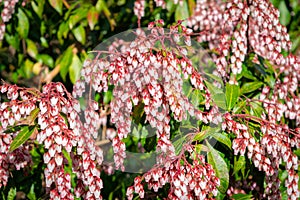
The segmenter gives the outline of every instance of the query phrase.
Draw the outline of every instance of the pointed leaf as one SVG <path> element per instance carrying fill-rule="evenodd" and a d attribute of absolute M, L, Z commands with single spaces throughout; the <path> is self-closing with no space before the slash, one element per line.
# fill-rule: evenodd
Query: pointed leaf
<path fill-rule="evenodd" d="M 93 30 L 97 22 L 99 17 L 99 13 L 97 11 L 95 7 L 93 7 L 88 11 L 87 16 L 87 18 L 90 29 Z"/>
<path fill-rule="evenodd" d="M 175 13 L 175 19 L 176 21 L 180 20 L 184 20 L 188 18 L 189 18 L 189 14 L 188 5 L 186 1 L 183 1 L 183 5 L 182 6 L 178 5 L 177 6 Z"/>
<path fill-rule="evenodd" d="M 17 30 L 19 34 L 22 38 L 27 38 L 29 30 L 29 21 L 26 15 L 22 10 L 21 8 L 18 8 L 18 14 L 17 12 L 18 21 L 18 25 Z"/>
<path fill-rule="evenodd" d="M 234 174 L 238 173 L 241 169 L 243 174 L 245 173 L 243 172 L 245 169 L 246 165 L 246 161 L 245 156 L 239 156 L 239 158 L 236 162 L 236 156 L 235 159 L 233 173 Z"/>
<path fill-rule="evenodd" d="M 86 35 L 84 27 L 81 25 L 79 25 L 79 26 L 73 29 L 72 28 L 72 33 L 73 33 L 77 41 L 81 43 L 81 44 L 85 44 L 86 39 Z"/>
<path fill-rule="evenodd" d="M 23 126 L 18 135 L 15 137 L 10 146 L 10 151 L 13 151 L 19 147 L 28 140 L 33 133 L 35 129 L 35 126 Z"/>
<path fill-rule="evenodd" d="M 26 39 L 27 47 L 27 53 L 33 58 L 35 58 L 38 53 L 38 50 L 36 45 L 32 40 L 28 39 Z"/>
<path fill-rule="evenodd" d="M 63 1 L 64 0 L 49 0 L 50 5 L 61 15 L 62 15 Z"/>
<path fill-rule="evenodd" d="M 233 84 L 231 84 L 227 83 L 226 86 L 226 102 L 228 111 L 230 111 L 236 103 L 238 99 L 239 95 L 239 87 L 237 85 Z"/>
<path fill-rule="evenodd" d="M 257 81 L 253 81 L 255 82 L 248 82 L 244 84 L 243 85 L 241 88 L 241 93 L 243 94 L 255 91 L 256 90 L 262 86 L 263 84 L 264 83 Z"/>
<path fill-rule="evenodd" d="M 70 79 L 73 84 L 79 79 L 80 75 L 80 71 L 82 66 L 82 62 L 81 61 L 77 55 L 78 54 L 73 54 L 72 62 L 69 68 L 69 71 Z"/>
<path fill-rule="evenodd" d="M 64 81 L 66 81 L 66 77 L 68 73 L 69 69 L 70 66 L 72 62 L 73 56 L 72 49 L 73 51 L 73 46 L 69 46 L 65 52 L 63 54 L 59 62 L 60 66 L 60 75 Z"/>
<path fill-rule="evenodd" d="M 226 193 L 229 183 L 229 171 L 226 163 L 223 157 L 222 158 L 217 150 L 215 150 L 208 142 L 206 143 L 209 150 L 208 155 L 208 163 L 211 164 L 216 174 L 216 175 L 220 180 L 220 184 L 219 188 L 218 188 L 221 193 Z"/>
<path fill-rule="evenodd" d="M 205 83 L 208 89 L 211 94 L 211 98 L 212 98 L 214 103 L 219 107 L 225 110 L 226 110 L 226 98 L 224 92 L 219 88 L 210 83 L 211 82 L 205 81 Z"/>

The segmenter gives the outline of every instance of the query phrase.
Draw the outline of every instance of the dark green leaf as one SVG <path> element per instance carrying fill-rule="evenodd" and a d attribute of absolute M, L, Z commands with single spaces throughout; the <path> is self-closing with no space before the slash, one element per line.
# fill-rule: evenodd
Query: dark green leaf
<path fill-rule="evenodd" d="M 22 38 L 27 38 L 29 30 L 30 24 L 29 26 L 29 21 L 26 15 L 21 8 L 18 8 L 18 14 L 17 12 L 18 21 L 18 25 L 17 30 L 19 34 Z"/>
<path fill-rule="evenodd" d="M 221 193 L 226 193 L 229 183 L 229 171 L 226 163 L 223 157 L 220 156 L 219 152 L 212 147 L 208 142 L 207 145 L 207 146 L 209 150 L 208 155 L 208 163 L 211 164 L 216 174 L 216 175 L 220 180 L 220 184 L 219 188 L 218 188 Z"/>
<path fill-rule="evenodd" d="M 233 84 L 231 84 L 227 83 L 226 86 L 226 103 L 228 111 L 230 111 L 236 103 L 238 99 L 239 95 L 239 87 L 237 85 Z"/>
<path fill-rule="evenodd" d="M 35 126 L 23 126 L 18 135 L 15 137 L 10 146 L 10 151 L 13 151 L 19 147 L 30 138 L 30 137 L 34 131 L 35 130 Z"/>

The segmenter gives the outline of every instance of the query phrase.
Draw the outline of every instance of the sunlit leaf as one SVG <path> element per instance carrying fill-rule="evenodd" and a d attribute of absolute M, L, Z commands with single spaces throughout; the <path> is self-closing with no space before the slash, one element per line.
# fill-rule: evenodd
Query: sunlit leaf
<path fill-rule="evenodd" d="M 36 57 L 37 61 L 38 61 L 51 68 L 55 67 L 54 66 L 54 61 L 52 57 L 50 55 L 46 54 L 38 54 Z"/>
<path fill-rule="evenodd" d="M 180 20 L 184 20 L 188 18 L 189 18 L 189 12 L 188 5 L 186 1 L 187 0 L 184 0 L 183 3 L 183 5 L 182 6 L 178 5 L 177 6 L 175 13 L 175 19 L 176 21 Z"/>
<path fill-rule="evenodd" d="M 69 71 L 69 68 L 72 62 L 73 56 L 73 55 L 72 51 L 74 47 L 73 46 L 69 46 L 65 52 L 63 54 L 61 58 L 59 63 L 60 65 L 60 75 L 64 81 L 66 81 L 66 77 Z"/>
<path fill-rule="evenodd" d="M 88 11 L 87 16 L 87 18 L 90 29 L 93 30 L 97 22 L 98 22 L 99 14 L 96 9 L 97 8 L 93 7 Z"/>

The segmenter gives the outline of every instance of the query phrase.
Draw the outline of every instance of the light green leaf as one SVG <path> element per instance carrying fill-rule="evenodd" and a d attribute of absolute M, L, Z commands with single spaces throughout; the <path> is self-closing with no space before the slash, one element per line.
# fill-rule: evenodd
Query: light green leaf
<path fill-rule="evenodd" d="M 73 29 L 72 28 L 72 33 L 73 33 L 77 41 L 81 43 L 81 44 L 85 44 L 86 40 L 86 35 L 84 27 L 81 25 L 79 25 L 79 26 Z"/>
<path fill-rule="evenodd" d="M 69 69 L 69 73 L 70 79 L 73 84 L 78 80 L 80 76 L 80 72 L 82 65 L 82 63 L 79 58 L 76 54 L 73 54 L 72 62 Z"/>
<path fill-rule="evenodd" d="M 38 2 L 37 0 L 37 5 L 35 1 L 31 1 L 31 5 L 34 11 L 38 16 L 41 20 L 44 8 L 45 0 L 39 0 Z"/>
<path fill-rule="evenodd" d="M 244 194 L 240 193 L 238 194 L 233 194 L 231 198 L 235 200 L 252 200 L 253 198 L 254 197 L 250 194 Z"/>
<path fill-rule="evenodd" d="M 5 39 L 8 43 L 10 45 L 17 50 L 19 50 L 20 42 L 20 38 L 19 40 L 18 34 L 13 35 L 5 34 Z"/>
<path fill-rule="evenodd" d="M 246 165 L 246 161 L 245 156 L 239 156 L 239 158 L 236 162 L 236 156 L 234 160 L 234 165 L 233 174 L 235 174 L 239 172 L 241 169 L 242 171 L 242 173 L 244 177 L 244 172 Z"/>
<path fill-rule="evenodd" d="M 243 94 L 255 91 L 256 90 L 262 86 L 263 84 L 264 83 L 257 81 L 253 81 L 255 82 L 248 82 L 244 84 L 243 85 L 241 88 L 241 93 Z"/>
<path fill-rule="evenodd" d="M 280 1 L 279 8 L 278 8 L 280 12 L 280 18 L 279 16 L 280 23 L 285 26 L 286 26 L 290 23 L 291 17 L 290 11 L 288 9 L 286 5 L 285 1 Z"/>
<path fill-rule="evenodd" d="M 63 4 L 63 0 L 49 0 L 50 5 L 61 15 L 62 15 Z"/>
<path fill-rule="evenodd" d="M 44 64 L 45 65 L 46 65 L 51 68 L 55 67 L 54 66 L 54 61 L 52 57 L 50 55 L 46 54 L 38 54 L 36 57 L 37 61 Z"/>
<path fill-rule="evenodd" d="M 63 22 L 62 22 L 59 27 L 57 32 L 57 36 L 60 43 L 61 44 L 65 43 L 64 42 L 63 38 L 66 38 L 69 32 L 69 27 L 67 23 Z"/>
<path fill-rule="evenodd" d="M 212 134 L 213 139 L 214 138 L 221 143 L 225 145 L 230 149 L 231 149 L 231 145 L 232 146 L 230 138 L 228 137 L 226 133 L 225 133 L 216 132 Z"/>
<path fill-rule="evenodd" d="M 17 12 L 18 21 L 18 25 L 17 30 L 19 34 L 22 38 L 27 38 L 28 36 L 28 34 L 30 26 L 29 21 L 26 15 L 22 10 L 21 8 L 18 8 L 18 14 Z"/>
<path fill-rule="evenodd" d="M 85 21 L 87 16 L 88 10 L 88 8 L 86 7 L 83 7 L 76 9 L 75 13 L 71 15 L 68 21 L 69 25 L 69 28 L 72 29 L 77 25 L 77 23 L 81 22 L 81 24 L 84 19 Z"/>
<path fill-rule="evenodd" d="M 8 193 L 7 200 L 14 200 L 16 196 L 16 188 L 15 187 L 11 187 Z"/>
<path fill-rule="evenodd" d="M 182 6 L 178 5 L 177 6 L 175 13 L 175 19 L 176 21 L 180 20 L 184 20 L 188 18 L 189 18 L 189 14 L 188 5 L 186 1 L 187 0 L 184 0 L 183 3 L 183 5 Z"/>
<path fill-rule="evenodd" d="M 225 110 L 226 110 L 227 106 L 226 108 L 226 98 L 224 92 L 219 88 L 210 83 L 211 82 L 205 81 L 205 85 L 206 85 L 208 89 L 211 94 L 211 98 L 212 98 L 214 103 L 219 107 Z"/>
<path fill-rule="evenodd" d="M 30 190 L 28 194 L 26 195 L 29 200 L 36 200 L 36 196 L 34 190 L 34 184 L 32 184 L 30 188 Z"/>
<path fill-rule="evenodd" d="M 35 130 L 35 126 L 23 126 L 18 135 L 15 137 L 10 146 L 10 151 L 13 151 L 19 147 L 30 138 L 30 137 L 34 131 Z"/>
<path fill-rule="evenodd" d="M 38 50 L 36 45 L 32 40 L 28 39 L 26 39 L 27 47 L 27 53 L 33 58 L 35 58 L 38 53 Z"/>
<path fill-rule="evenodd" d="M 231 84 L 227 83 L 226 86 L 226 103 L 228 111 L 230 111 L 236 103 L 238 99 L 239 95 L 239 87 L 237 85 L 233 84 Z"/>
<path fill-rule="evenodd" d="M 215 150 L 207 141 L 207 146 L 209 150 L 208 155 L 208 163 L 211 164 L 216 174 L 216 175 L 220 180 L 220 184 L 219 188 L 218 188 L 221 193 L 226 193 L 229 183 L 229 171 L 226 163 L 223 157 L 222 158 L 217 150 Z"/>

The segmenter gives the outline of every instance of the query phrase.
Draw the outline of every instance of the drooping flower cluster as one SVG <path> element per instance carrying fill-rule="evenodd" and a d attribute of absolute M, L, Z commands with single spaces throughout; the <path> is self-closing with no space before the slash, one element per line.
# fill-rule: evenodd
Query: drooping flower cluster
<path fill-rule="evenodd" d="M 169 139 L 170 135 L 169 114 L 171 111 L 174 115 L 174 119 L 180 121 L 186 117 L 186 110 L 192 116 L 207 123 L 212 121 L 214 115 L 218 113 L 218 109 L 215 105 L 212 109 L 209 109 L 211 100 L 209 91 L 205 86 L 202 78 L 199 72 L 194 68 L 192 63 L 186 55 L 187 50 L 183 47 L 177 44 L 180 40 L 184 41 L 186 45 L 190 45 L 189 30 L 180 24 L 171 27 L 170 32 L 166 32 L 162 27 L 162 21 L 149 23 L 149 32 L 138 29 L 135 34 L 136 40 L 129 42 L 119 41 L 119 44 L 113 43 L 109 50 L 111 53 L 108 60 L 100 59 L 96 61 L 86 61 L 82 73 L 83 77 L 75 86 L 74 94 L 80 96 L 83 91 L 85 82 L 90 83 L 96 92 L 107 91 L 109 85 L 114 85 L 113 94 L 114 98 L 110 104 L 111 110 L 111 122 L 117 127 L 117 135 L 113 140 L 113 144 L 115 155 L 114 159 L 117 169 L 121 167 L 124 170 L 123 162 L 125 157 L 125 145 L 121 140 L 127 137 L 131 127 L 131 114 L 133 106 L 143 103 L 146 119 L 152 127 L 157 129 L 157 133 L 158 143 L 157 150 L 170 155 L 174 155 L 174 150 Z M 204 91 L 205 103 L 207 111 L 201 111 L 190 103 L 188 99 L 183 93 L 182 89 L 183 81 L 182 76 L 186 78 L 190 77 L 191 84 L 197 89 Z M 158 50 L 154 43 L 161 42 L 161 49 Z M 182 29 L 184 33 L 179 33 L 178 26 Z M 101 51 L 99 51 L 96 57 L 101 57 Z M 172 44 L 172 46 L 163 46 L 167 44 Z"/>
<path fill-rule="evenodd" d="M 8 166 L 13 164 L 17 170 L 29 164 L 31 159 L 29 151 L 30 146 L 25 143 L 15 150 L 9 153 L 10 144 L 17 134 L 22 134 L 20 131 L 8 133 L 2 131 L 17 125 L 34 126 L 35 131 L 32 136 L 32 139 L 36 139 L 45 148 L 45 152 L 43 156 L 44 163 L 46 164 L 45 175 L 46 186 L 51 198 L 74 199 L 74 192 L 77 197 L 83 197 L 89 199 L 97 199 L 101 198 L 100 191 L 103 186 L 101 178 L 98 164 L 102 164 L 102 151 L 94 145 L 91 133 L 92 127 L 89 121 L 85 124 L 80 121 L 79 113 L 80 109 L 79 105 L 60 83 L 51 83 L 43 87 L 42 93 L 36 90 L 22 88 L 4 83 L 1 87 L 1 93 L 7 93 L 7 98 L 11 101 L 1 103 L 1 116 L 0 120 L 1 126 L 1 155 L 0 159 L 1 167 L 1 186 L 6 185 L 9 171 Z M 68 154 L 73 158 L 72 167 L 73 171 L 77 176 L 77 185 L 73 194 L 71 190 L 71 174 L 66 173 L 64 167 L 69 164 L 65 156 L 64 152 Z M 93 105 L 94 111 L 97 105 Z M 87 114 L 94 115 L 91 112 Z M 37 119 L 37 124 L 34 123 Z M 92 122 L 93 125 L 97 123 Z"/>
<path fill-rule="evenodd" d="M 0 30 L 0 40 L 2 40 L 4 36 L 5 30 L 5 23 L 9 21 L 11 19 L 13 12 L 14 14 L 16 4 L 20 1 L 18 0 L 2 0 L 4 1 L 0 0 L 0 5 L 3 4 L 3 8 L 1 12 Z"/>
<path fill-rule="evenodd" d="M 170 188 L 168 192 L 168 199 L 172 199 L 176 200 L 183 199 L 187 199 L 191 200 L 198 199 L 207 199 L 213 196 L 216 196 L 218 192 L 217 187 L 221 186 L 220 185 L 220 179 L 216 177 L 211 165 L 205 162 L 205 159 L 203 155 L 200 155 L 195 152 L 192 145 L 186 144 L 182 149 L 182 151 L 179 156 L 167 159 L 163 164 L 153 168 L 148 172 L 146 172 L 141 178 L 140 176 L 136 177 L 134 181 L 134 185 L 128 188 L 126 194 L 129 200 L 133 198 L 134 193 L 138 194 L 140 198 L 147 198 L 145 195 L 143 181 L 148 185 L 148 189 L 157 192 L 161 188 L 167 184 L 170 184 Z M 185 154 L 186 150 L 188 152 L 190 157 L 192 161 L 188 161 Z"/>

